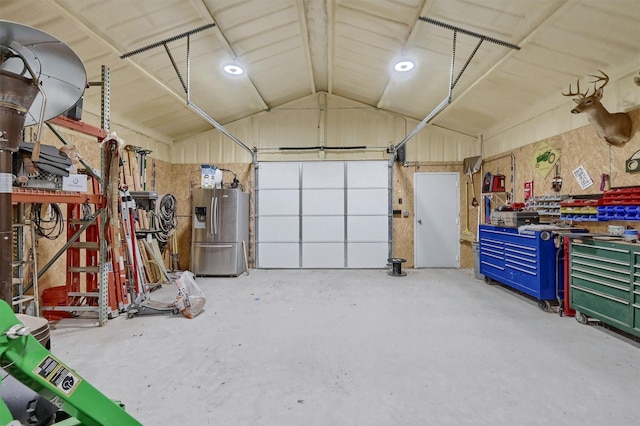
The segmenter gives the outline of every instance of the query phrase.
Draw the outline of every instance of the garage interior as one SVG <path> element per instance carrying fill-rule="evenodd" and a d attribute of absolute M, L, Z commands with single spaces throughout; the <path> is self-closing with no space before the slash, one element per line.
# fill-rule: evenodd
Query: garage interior
<path fill-rule="evenodd" d="M 22 424 L 63 424 L 69 415 L 84 424 L 377 424 L 636 424 L 640 415 L 633 396 L 640 378 L 640 249 L 636 249 L 640 202 L 640 2 L 633 0 L 489 0 L 242 0 L 140 1 L 0 0 L 0 239 L 0 281 L 4 334 L 0 343 L 2 369 L 0 417 Z M 18 418 L 14 377 L 40 395 L 47 410 L 36 422 Z M 18 324 L 34 321 L 48 329 L 44 348 Z M 72 382 L 67 390 L 53 382 L 62 376 Z"/>

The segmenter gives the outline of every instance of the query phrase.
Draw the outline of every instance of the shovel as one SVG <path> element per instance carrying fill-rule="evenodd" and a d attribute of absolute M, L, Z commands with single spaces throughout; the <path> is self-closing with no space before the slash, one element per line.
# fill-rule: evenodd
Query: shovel
<path fill-rule="evenodd" d="M 473 196 L 471 204 L 473 207 L 477 207 L 479 204 L 479 203 L 476 198 L 475 193 L 475 187 L 473 181 L 473 174 L 469 174 L 470 180 L 471 181 L 472 195 Z"/>
<path fill-rule="evenodd" d="M 473 198 L 471 204 L 473 207 L 477 207 L 479 204 L 475 196 L 475 188 L 473 182 L 473 174 L 480 170 L 482 163 L 482 156 L 476 156 L 474 157 L 468 157 L 463 160 L 463 169 L 464 173 L 468 175 L 471 182 Z"/>

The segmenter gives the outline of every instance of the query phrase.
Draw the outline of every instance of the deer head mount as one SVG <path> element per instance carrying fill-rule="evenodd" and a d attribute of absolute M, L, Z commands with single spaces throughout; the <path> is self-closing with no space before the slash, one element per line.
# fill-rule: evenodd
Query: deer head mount
<path fill-rule="evenodd" d="M 589 75 L 595 79 L 591 81 L 594 93 L 589 94 L 590 89 L 583 93 L 580 92 L 579 79 L 576 83 L 577 87 L 574 93 L 570 84 L 568 93 L 561 93 L 565 96 L 579 96 L 572 100 L 578 105 L 570 111 L 575 114 L 584 112 L 587 115 L 589 123 L 594 127 L 598 135 L 608 143 L 617 146 L 623 145 L 631 139 L 632 122 L 630 116 L 625 113 L 609 113 L 600 101 L 603 95 L 603 89 L 609 81 L 609 76 L 600 70 L 601 76 Z M 598 87 L 599 82 L 604 82 L 604 83 Z"/>

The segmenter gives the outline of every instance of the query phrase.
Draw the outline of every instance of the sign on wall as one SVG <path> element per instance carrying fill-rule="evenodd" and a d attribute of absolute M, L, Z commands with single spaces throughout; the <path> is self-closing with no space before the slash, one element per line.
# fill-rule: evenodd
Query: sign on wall
<path fill-rule="evenodd" d="M 560 151 L 545 142 L 541 142 L 536 149 L 530 161 L 530 163 L 535 170 L 545 179 L 558 161 L 561 155 Z"/>
<path fill-rule="evenodd" d="M 534 181 L 527 181 L 525 182 L 524 183 L 524 199 L 525 203 L 529 199 L 534 197 Z"/>
<path fill-rule="evenodd" d="M 593 181 L 584 167 L 584 166 L 580 165 L 579 167 L 572 171 L 575 178 L 583 191 L 593 185 Z"/>

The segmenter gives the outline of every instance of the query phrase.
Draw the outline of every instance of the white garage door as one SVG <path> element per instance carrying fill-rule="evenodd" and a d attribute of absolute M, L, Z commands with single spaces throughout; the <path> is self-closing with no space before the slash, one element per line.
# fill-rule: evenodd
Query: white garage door
<path fill-rule="evenodd" d="M 259 164 L 256 190 L 257 268 L 385 268 L 390 254 L 389 225 L 390 218 L 389 201 L 389 164 L 385 161 L 370 161 L 348 162 L 331 161 L 327 162 L 276 162 Z"/>

